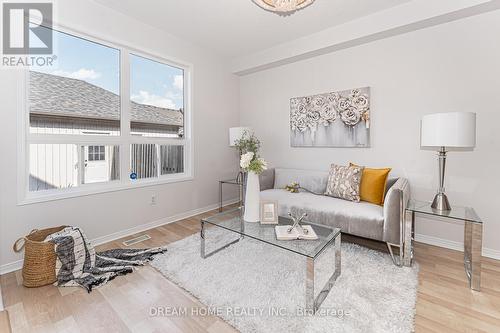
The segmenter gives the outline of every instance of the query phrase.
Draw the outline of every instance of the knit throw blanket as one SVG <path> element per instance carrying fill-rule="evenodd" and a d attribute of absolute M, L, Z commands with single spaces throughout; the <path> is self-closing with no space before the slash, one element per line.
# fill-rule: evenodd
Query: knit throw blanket
<path fill-rule="evenodd" d="M 80 286 L 86 289 L 90 293 L 93 287 L 102 285 L 120 275 L 124 275 L 133 272 L 135 266 L 143 265 L 147 262 L 153 259 L 154 255 L 167 251 L 166 247 L 162 247 L 149 249 L 115 249 L 97 253 L 85 235 L 79 228 L 70 226 L 56 233 L 50 235 L 44 240 L 55 243 L 56 261 L 56 272 L 57 280 L 55 285 L 60 286 Z"/>

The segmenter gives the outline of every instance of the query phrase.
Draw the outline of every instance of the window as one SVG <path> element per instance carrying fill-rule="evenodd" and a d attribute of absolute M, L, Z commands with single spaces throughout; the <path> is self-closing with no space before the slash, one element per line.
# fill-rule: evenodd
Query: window
<path fill-rule="evenodd" d="M 147 137 L 183 139 L 184 135 L 184 70 L 179 68 L 140 56 L 131 53 L 130 58 L 130 99 L 131 121 L 130 125 L 131 135 L 135 137 Z M 157 144 L 132 144 L 131 149 L 131 179 L 158 178 L 165 175 L 184 173 L 184 145 L 172 146 Z M 182 153 L 168 153 L 175 150 Z"/>
<path fill-rule="evenodd" d="M 130 86 L 131 108 L 131 131 L 133 135 L 149 137 L 162 137 L 183 138 L 184 117 L 183 113 L 184 107 L 184 70 L 139 56 L 132 54 L 130 56 L 130 73 L 131 77 Z"/>
<path fill-rule="evenodd" d="M 187 79 L 190 72 L 189 66 L 173 65 L 164 60 L 134 51 L 71 33 L 52 30 L 57 58 L 52 67 L 40 67 L 32 66 L 28 72 L 26 85 L 28 112 L 29 117 L 26 121 L 27 131 L 26 177 L 27 201 L 45 197 L 61 197 L 105 191 L 109 189 L 123 188 L 181 180 L 191 177 L 190 157 L 191 145 L 189 115 L 186 100 Z"/>
<path fill-rule="evenodd" d="M 105 161 L 105 146 L 90 146 L 89 145 L 87 154 L 88 158 L 88 161 Z"/>
<path fill-rule="evenodd" d="M 29 75 L 30 133 L 37 134 L 106 135 L 120 136 L 120 50 L 54 30 L 53 30 L 53 37 L 57 50 L 57 58 L 53 66 L 32 66 Z"/>

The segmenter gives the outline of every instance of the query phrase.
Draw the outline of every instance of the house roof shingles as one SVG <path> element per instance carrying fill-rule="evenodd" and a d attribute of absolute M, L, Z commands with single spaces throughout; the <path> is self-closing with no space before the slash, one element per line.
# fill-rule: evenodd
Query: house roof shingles
<path fill-rule="evenodd" d="M 72 117 L 102 119 L 109 120 L 120 120 L 120 97 L 109 91 L 84 81 L 40 72 L 30 71 L 30 114 L 36 114 Z M 183 126 L 183 115 L 180 110 L 176 110 L 141 104 L 131 101 L 131 121 L 143 123 L 162 124 L 166 125 Z"/>

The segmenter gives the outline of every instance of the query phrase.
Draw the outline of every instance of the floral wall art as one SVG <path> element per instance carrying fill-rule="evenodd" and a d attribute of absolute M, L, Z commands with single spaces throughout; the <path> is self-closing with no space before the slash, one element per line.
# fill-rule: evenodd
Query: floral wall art
<path fill-rule="evenodd" d="M 355 89 L 303 97 L 291 98 L 290 105 L 291 146 L 296 147 L 370 147 L 370 87 Z"/>

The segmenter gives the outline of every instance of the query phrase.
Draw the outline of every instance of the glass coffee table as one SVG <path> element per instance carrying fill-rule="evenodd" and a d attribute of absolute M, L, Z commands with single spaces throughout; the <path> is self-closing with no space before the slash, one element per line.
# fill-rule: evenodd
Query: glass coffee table
<path fill-rule="evenodd" d="M 319 238 L 316 240 L 301 240 L 281 241 L 277 240 L 274 228 L 277 225 L 269 225 L 257 223 L 245 222 L 243 219 L 243 208 L 239 207 L 201 220 L 201 258 L 207 258 L 236 243 L 245 237 L 261 242 L 263 246 L 271 246 L 286 251 L 291 254 L 300 255 L 306 259 L 306 273 L 305 277 L 306 291 L 306 309 L 316 312 L 330 291 L 341 272 L 341 233 L 339 228 L 332 228 L 307 221 L 302 224 L 311 225 Z M 335 258 L 332 265 L 336 269 L 315 298 L 315 272 L 314 267 L 317 260 L 325 250 L 333 246 L 334 248 Z M 219 244 L 213 251 L 207 253 L 206 242 L 206 230 L 212 227 L 220 228 L 234 233 L 239 238 L 223 244 Z M 279 216 L 279 225 L 291 225 L 294 223 L 289 218 Z"/>

